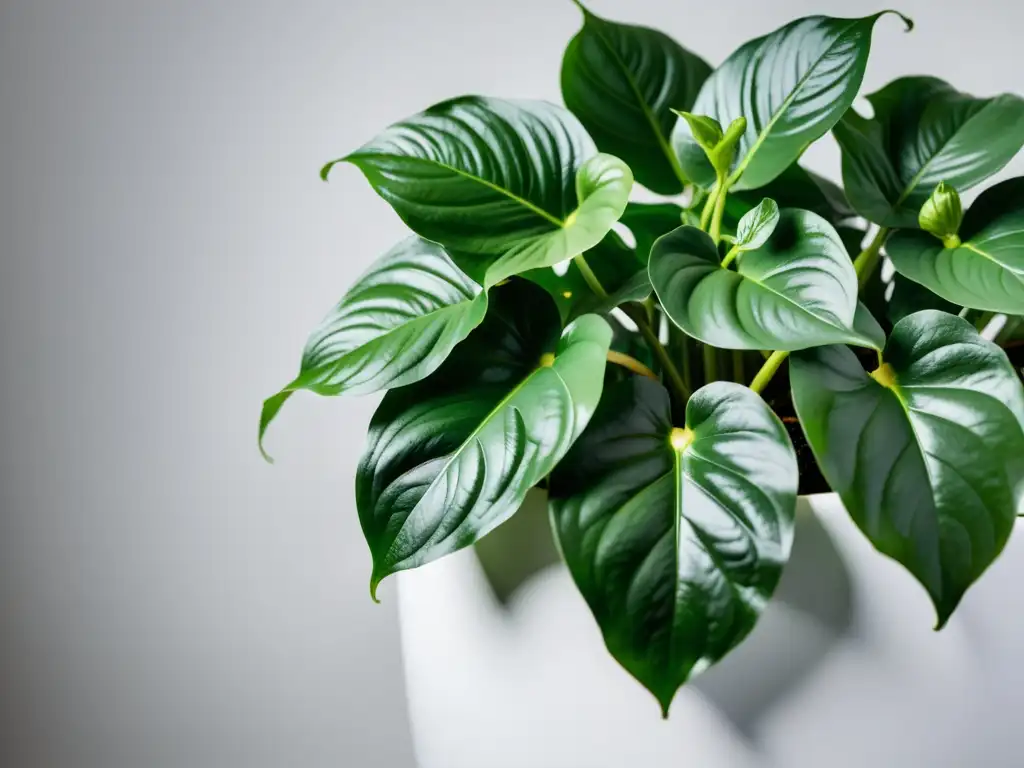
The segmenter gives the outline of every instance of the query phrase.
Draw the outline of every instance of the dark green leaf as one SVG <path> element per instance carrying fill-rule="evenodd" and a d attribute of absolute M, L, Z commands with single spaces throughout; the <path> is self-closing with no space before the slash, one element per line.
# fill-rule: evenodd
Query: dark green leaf
<path fill-rule="evenodd" d="M 588 285 L 575 262 L 570 262 L 561 274 L 553 268 L 547 267 L 523 272 L 523 277 L 545 288 L 555 301 L 563 318 L 567 322 L 583 314 L 592 313 L 602 314 L 628 301 L 640 301 L 646 299 L 652 292 L 645 263 L 641 262 L 634 251 L 625 246 L 615 233 L 611 232 L 596 246 L 584 254 L 589 266 L 609 295 L 606 299 L 598 297 Z"/>
<path fill-rule="evenodd" d="M 770 183 L 754 191 L 730 192 L 726 202 L 727 221 L 731 212 L 734 223 L 747 211 L 753 208 L 764 198 L 770 198 L 776 201 L 781 208 L 796 208 L 811 211 L 836 226 L 856 216 L 842 189 L 827 179 L 796 164 L 792 164 Z"/>
<path fill-rule="evenodd" d="M 629 202 L 620 220 L 620 224 L 625 225 L 631 232 L 636 242 L 635 249 L 638 257 L 644 264 L 648 263 L 652 246 L 658 238 L 683 224 L 689 223 L 695 225 L 697 222 L 690 212 L 677 205 L 669 203 L 643 203 Z"/>
<path fill-rule="evenodd" d="M 583 252 L 599 243 L 622 213 L 634 181 L 628 167 L 615 157 L 594 154 L 594 146 L 580 123 L 567 111 L 543 102 L 507 101 L 478 97 L 463 97 L 438 105 L 393 126 L 344 159 L 360 168 L 374 188 L 418 235 L 447 247 L 458 265 L 487 287 L 527 270 L 555 264 Z M 461 259 L 463 253 L 477 258 Z M 324 168 L 327 175 L 334 162 Z"/>
<path fill-rule="evenodd" d="M 959 247 L 947 248 L 932 235 L 919 231 L 899 231 L 887 242 L 886 250 L 897 271 L 955 305 L 1011 314 L 1024 314 L 1024 178 L 1014 178 L 988 189 L 971 206 L 961 226 Z"/>
<path fill-rule="evenodd" d="M 1024 133 L 1019 127 L 1024 120 L 1024 99 L 1010 94 L 980 99 L 956 91 L 948 84 L 933 77 L 906 77 L 895 81 L 868 97 L 875 112 L 873 120 L 867 120 L 851 110 L 834 129 L 843 152 L 843 182 L 852 205 L 863 217 L 887 227 L 917 228 L 919 211 L 937 185 L 942 181 L 963 192 L 999 171 L 1024 145 Z"/>
<path fill-rule="evenodd" d="M 709 235 L 693 227 L 681 227 L 660 239 L 653 248 L 649 268 L 651 282 L 668 316 L 688 335 L 713 346 L 729 349 L 793 350 L 830 343 L 848 343 L 878 348 L 885 338 L 866 310 L 857 303 L 857 278 L 847 251 L 835 230 L 823 219 L 808 211 L 784 210 L 773 234 L 762 248 L 740 255 L 736 272 L 721 266 L 718 251 Z"/>
<path fill-rule="evenodd" d="M 621 24 L 602 19 L 577 3 L 583 12 L 584 26 L 568 45 L 563 59 L 561 79 L 563 98 L 567 107 L 578 116 L 601 150 L 623 158 L 633 170 L 639 183 L 660 194 L 679 193 L 686 180 L 668 141 L 676 119 L 670 108 L 689 109 L 711 69 L 708 64 L 661 32 L 643 27 Z"/>
<path fill-rule="evenodd" d="M 807 146 L 829 131 L 851 105 L 859 89 L 865 71 L 874 24 L 883 13 L 859 19 L 841 19 L 817 16 L 797 20 L 766 36 L 746 43 L 728 58 L 706 81 L 691 112 L 712 117 L 724 126 L 742 116 L 748 120 L 747 131 L 739 147 L 732 177 L 734 190 L 756 189 L 769 183 L 799 158 Z M 678 122 L 671 138 L 686 175 L 706 188 L 715 182 L 715 174 L 703 151 L 693 138 L 685 121 Z"/>
<path fill-rule="evenodd" d="M 463 274 L 440 246 L 413 236 L 399 244 L 381 258 L 357 282 L 314 332 L 306 344 L 298 377 L 265 403 L 260 428 L 260 438 L 291 392 L 304 389 L 321 395 L 364 394 L 411 384 L 431 374 L 483 318 L 488 300 L 481 287 Z"/>
<path fill-rule="evenodd" d="M 946 301 L 923 286 L 897 273 L 892 276 L 892 292 L 887 304 L 887 315 L 891 323 L 896 323 L 905 317 L 919 311 L 927 309 L 933 309 L 955 314 L 960 310 L 959 306 Z"/>
<path fill-rule="evenodd" d="M 540 288 L 520 279 L 491 290 L 491 306 L 483 323 L 457 348 L 434 374 L 415 385 L 389 391 L 371 421 L 368 445 L 357 472 L 356 493 L 360 521 L 373 558 L 372 591 L 388 574 L 418 566 L 472 544 L 515 512 L 529 490 L 547 475 L 580 434 L 599 402 L 611 330 L 605 321 L 591 314 L 580 318 L 560 335 L 559 313 Z"/>
<path fill-rule="evenodd" d="M 1010 533 L 1015 515 L 1024 510 L 1024 390 L 1001 349 L 982 339 L 966 320 L 927 309 L 897 322 L 884 351 L 885 364 L 874 374 L 868 375 L 850 350 L 839 346 L 809 350 L 792 356 L 790 370 L 794 405 L 817 460 L 831 487 L 839 493 L 849 513 L 878 550 L 902 563 L 924 585 L 936 606 L 939 626 L 945 623 L 967 589 L 1000 553 Z"/>
<path fill-rule="evenodd" d="M 551 478 L 550 509 L 560 548 L 576 583 L 591 608 L 612 655 L 657 698 L 666 715 L 677 689 L 691 677 L 721 658 L 748 634 L 773 592 L 791 549 L 798 477 L 795 455 L 784 426 L 759 396 L 737 384 L 716 381 L 693 394 L 686 408 L 685 428 L 673 428 L 667 391 L 657 382 L 636 376 L 610 386 L 591 424 Z"/>

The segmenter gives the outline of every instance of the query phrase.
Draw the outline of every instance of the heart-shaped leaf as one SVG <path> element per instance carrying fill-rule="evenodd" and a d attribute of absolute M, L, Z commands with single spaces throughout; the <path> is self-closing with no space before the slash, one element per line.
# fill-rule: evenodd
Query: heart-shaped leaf
<path fill-rule="evenodd" d="M 792 164 L 770 183 L 754 191 L 730 192 L 727 198 L 723 228 L 735 231 L 739 218 L 766 198 L 774 199 L 780 208 L 795 208 L 810 211 L 817 214 L 836 227 L 857 215 L 848 202 L 842 189 L 829 180 L 796 164 Z"/>
<path fill-rule="evenodd" d="M 849 348 L 823 347 L 794 355 L 789 362 L 794 405 L 821 470 L 855 521 L 878 550 L 902 563 L 926 588 L 936 607 L 939 625 L 944 624 L 966 591 L 1002 550 L 1017 515 L 1024 510 L 1024 390 L 1002 350 L 982 338 L 965 319 L 928 309 L 897 322 L 884 350 L 885 365 L 868 375 Z"/>
<path fill-rule="evenodd" d="M 445 246 L 462 269 L 487 287 L 526 270 L 552 265 L 590 249 L 601 241 L 624 210 L 634 179 L 625 163 L 608 155 L 594 155 L 595 147 L 578 120 L 568 111 L 543 102 L 509 101 L 479 97 L 464 97 L 439 104 L 391 127 L 354 153 L 323 168 L 324 178 L 337 162 L 347 161 L 360 168 L 374 188 L 418 235 Z"/>
<path fill-rule="evenodd" d="M 584 15 L 584 26 L 568 45 L 562 63 L 561 83 L 564 102 L 590 132 L 601 150 L 620 157 L 629 164 L 641 184 L 660 194 L 678 194 L 687 180 L 669 143 L 669 138 L 676 119 L 671 109 L 688 109 L 693 103 L 702 84 L 712 70 L 708 64 L 661 32 L 643 27 L 616 23 L 600 18 L 577 2 Z"/>
<path fill-rule="evenodd" d="M 780 218 L 780 212 L 777 203 L 769 198 L 764 198 L 756 207 L 745 214 L 738 223 L 733 245 L 736 250 L 742 252 L 755 250 L 765 245 L 777 226 Z"/>
<path fill-rule="evenodd" d="M 870 121 L 851 110 L 833 130 L 842 150 L 843 181 L 851 203 L 862 216 L 882 226 L 917 229 L 919 211 L 940 181 L 964 192 L 1004 167 L 1024 144 L 1024 132 L 1018 128 L 1024 120 L 1024 99 L 1009 94 L 988 98 L 976 98 L 960 92 L 935 77 L 906 77 L 895 81 L 868 97 L 875 114 Z"/>
<path fill-rule="evenodd" d="M 716 118 L 723 127 L 740 117 L 747 119 L 747 130 L 739 145 L 730 184 L 734 190 L 756 189 L 769 183 L 800 157 L 806 147 L 829 131 L 850 107 L 860 87 L 866 67 L 874 24 L 885 12 L 860 19 L 844 19 L 816 16 L 799 19 L 763 37 L 750 41 L 733 53 L 705 82 L 691 112 Z M 717 176 L 684 120 L 678 122 L 671 138 L 685 174 L 703 187 L 712 186 Z"/>
<path fill-rule="evenodd" d="M 771 237 L 762 248 L 740 255 L 736 272 L 722 267 L 717 248 L 707 234 L 693 227 L 684 226 L 658 240 L 651 253 L 649 272 L 652 285 L 669 318 L 687 334 L 707 344 L 726 349 L 793 350 L 826 344 L 845 343 L 878 348 L 884 341 L 884 334 L 857 299 L 857 280 L 853 265 L 838 234 L 824 219 L 808 211 L 784 210 Z"/>
<path fill-rule="evenodd" d="M 550 508 L 557 540 L 574 579 L 597 620 L 610 653 L 657 698 L 665 715 L 680 685 L 722 657 L 749 633 L 773 592 L 790 551 L 798 481 L 795 453 L 783 424 L 759 396 L 737 384 L 717 381 L 697 391 L 688 401 L 684 428 L 673 428 L 668 392 L 657 381 L 635 376 L 609 386 L 591 424 L 551 477 Z"/>
<path fill-rule="evenodd" d="M 461 272 L 440 246 L 413 236 L 394 247 L 365 273 L 311 335 L 304 350 L 299 375 L 279 393 L 266 400 L 260 426 L 260 439 L 286 399 L 296 390 L 307 390 L 321 395 L 364 394 L 417 382 L 436 370 L 455 347 L 483 320 L 488 298 L 478 285 Z"/>
<path fill-rule="evenodd" d="M 371 421 L 368 445 L 357 471 L 356 492 L 360 522 L 373 557 L 372 590 L 389 574 L 421 565 L 470 545 L 516 512 L 529 489 L 546 476 L 584 429 L 601 397 L 605 360 L 612 334 L 606 321 L 594 315 L 582 316 L 559 336 L 561 326 L 555 306 L 538 286 L 518 279 L 491 290 L 491 305 L 482 324 L 459 346 L 433 375 L 414 385 L 388 392 Z"/>
<path fill-rule="evenodd" d="M 922 231 L 901 231 L 894 234 L 887 243 L 887 252 L 898 272 L 955 305 L 1011 314 L 1024 314 L 1024 178 L 1014 178 L 987 189 L 968 210 L 960 230 L 961 245 L 948 249 L 935 237 Z"/>

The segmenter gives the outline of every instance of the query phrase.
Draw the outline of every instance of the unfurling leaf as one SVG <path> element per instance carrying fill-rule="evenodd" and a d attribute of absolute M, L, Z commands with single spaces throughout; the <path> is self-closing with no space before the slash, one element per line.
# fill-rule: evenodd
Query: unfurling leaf
<path fill-rule="evenodd" d="M 1024 178 L 1015 178 L 993 186 L 980 195 L 965 216 L 956 242 L 940 243 L 932 235 L 918 231 L 901 231 L 894 234 L 887 244 L 887 252 L 898 272 L 954 304 L 982 310 L 1024 315 Z"/>
<path fill-rule="evenodd" d="M 764 245 L 773 233 L 780 219 L 779 207 L 774 200 L 765 198 L 759 205 L 744 215 L 739 221 L 735 238 L 734 247 L 741 252 L 755 250 Z"/>
<path fill-rule="evenodd" d="M 632 168 L 638 182 L 659 194 L 679 193 L 686 181 L 668 140 L 676 120 L 670 108 L 687 109 L 692 105 L 700 87 L 712 70 L 708 64 L 661 32 L 643 27 L 616 23 L 599 17 L 578 3 L 583 12 L 584 25 L 567 47 L 562 63 L 561 84 L 564 102 L 588 130 L 601 150 L 620 157 Z"/>
<path fill-rule="evenodd" d="M 784 210 L 772 235 L 763 246 L 740 256 L 736 272 L 722 267 L 717 248 L 709 236 L 697 228 L 684 226 L 656 241 L 649 264 L 650 281 L 668 317 L 687 334 L 705 343 L 726 349 L 793 350 L 830 343 L 845 343 L 878 348 L 884 343 L 884 335 L 866 308 L 857 301 L 857 280 L 853 265 L 837 232 L 823 219 L 807 211 Z"/>
<path fill-rule="evenodd" d="M 938 185 L 932 193 L 931 197 L 925 202 L 920 211 L 918 221 L 921 229 L 940 239 L 946 248 L 954 248 L 960 245 L 958 234 L 963 217 L 963 213 L 961 201 L 956 189 L 942 182 Z"/>
<path fill-rule="evenodd" d="M 608 649 L 624 668 L 655 695 L 666 715 L 679 686 L 725 655 L 749 633 L 775 589 L 792 544 L 798 473 L 794 451 L 783 424 L 760 397 L 741 385 L 718 381 L 697 391 L 689 401 L 683 427 L 673 427 L 668 392 L 656 381 L 636 376 L 611 385 L 589 427 L 552 476 L 550 490 L 552 522 L 561 550 L 577 585 L 601 628 Z"/>
<path fill-rule="evenodd" d="M 940 626 L 946 622 L 967 589 L 1001 552 L 1016 518 L 1024 509 L 1024 391 L 1004 353 L 977 333 L 965 320 L 930 309 L 908 316 L 896 324 L 884 351 L 885 364 L 869 375 L 847 347 L 825 347 L 795 354 L 789 363 L 793 398 L 800 421 L 823 474 L 840 496 L 853 519 L 878 550 L 902 563 L 924 585 L 935 605 Z"/>
<path fill-rule="evenodd" d="M 518 278 L 491 290 L 491 306 L 482 324 L 455 350 L 434 374 L 414 385 L 388 392 L 371 421 L 368 444 L 357 473 L 356 492 L 360 521 L 373 558 L 372 591 L 387 575 L 424 564 L 472 544 L 515 512 L 529 489 L 545 478 L 585 428 L 601 396 L 605 360 L 612 334 L 607 322 L 592 314 L 581 317 L 562 332 L 559 314 L 541 288 Z"/>
<path fill-rule="evenodd" d="M 864 76 L 874 24 L 886 12 L 859 19 L 843 19 L 815 16 L 797 20 L 764 37 L 750 41 L 733 53 L 705 82 L 691 112 L 712 117 L 724 126 L 743 116 L 747 121 L 747 130 L 739 144 L 732 180 L 734 190 L 756 189 L 767 184 L 798 159 L 808 145 L 828 132 L 852 104 Z M 689 178 L 707 188 L 715 182 L 716 173 L 684 121 L 677 123 L 672 140 L 683 169 Z"/>
<path fill-rule="evenodd" d="M 875 112 L 871 121 L 850 110 L 833 130 L 842 150 L 843 179 L 850 202 L 862 216 L 884 227 L 917 228 L 919 211 L 941 181 L 963 193 L 1001 169 L 1024 146 L 1024 131 L 1019 130 L 1024 117 L 1024 99 L 1009 94 L 988 98 L 976 98 L 955 90 L 952 86 L 934 77 L 906 77 L 895 81 L 867 97 Z"/>

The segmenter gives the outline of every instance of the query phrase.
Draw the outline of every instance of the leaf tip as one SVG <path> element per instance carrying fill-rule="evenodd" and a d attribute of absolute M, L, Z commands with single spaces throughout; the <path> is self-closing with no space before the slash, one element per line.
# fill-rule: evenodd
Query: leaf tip
<path fill-rule="evenodd" d="M 346 157 L 330 161 L 321 168 L 319 174 L 322 181 L 327 182 L 329 174 L 336 165 L 349 159 Z"/>
<path fill-rule="evenodd" d="M 384 577 L 377 574 L 375 569 L 370 580 L 370 595 L 371 599 L 375 604 L 380 605 L 381 601 L 377 595 L 377 591 L 380 584 Z"/>
<path fill-rule="evenodd" d="M 915 23 L 912 18 L 895 9 L 887 9 L 879 14 L 877 18 L 887 14 L 892 14 L 898 16 L 903 22 L 905 26 L 904 32 L 908 33 L 914 30 L 915 26 Z"/>
<path fill-rule="evenodd" d="M 264 400 L 261 412 L 258 433 L 258 447 L 262 457 L 268 464 L 274 464 L 274 460 L 267 452 L 264 445 L 264 440 L 267 429 L 281 408 L 293 393 L 293 390 L 287 388 Z"/>

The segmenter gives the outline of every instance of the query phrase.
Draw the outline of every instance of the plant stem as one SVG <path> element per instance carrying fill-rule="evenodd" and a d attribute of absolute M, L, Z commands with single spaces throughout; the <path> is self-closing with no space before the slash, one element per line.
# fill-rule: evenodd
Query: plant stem
<path fill-rule="evenodd" d="M 859 286 L 863 288 L 877 267 L 881 255 L 880 251 L 891 231 L 888 227 L 880 227 L 875 236 L 869 244 L 854 260 L 854 267 L 858 277 Z"/>
<path fill-rule="evenodd" d="M 724 174 L 720 174 L 717 185 L 718 193 L 715 201 L 715 205 L 711 221 L 709 234 L 716 245 L 720 242 L 721 225 L 729 186 L 727 178 Z"/>
<path fill-rule="evenodd" d="M 583 255 L 579 254 L 572 258 L 591 291 L 600 298 L 604 299 L 608 297 L 608 293 L 603 287 L 599 280 L 590 267 Z"/>
<path fill-rule="evenodd" d="M 704 372 L 704 379 L 707 384 L 717 380 L 718 376 L 717 355 L 717 349 L 710 345 L 704 343 L 703 348 Z"/>
<path fill-rule="evenodd" d="M 658 380 L 658 376 L 649 368 L 639 361 L 628 355 L 610 349 L 607 353 L 607 358 L 608 362 L 619 365 L 640 375 L 656 380 Z"/>
<path fill-rule="evenodd" d="M 648 321 L 645 312 L 634 309 L 628 305 L 624 305 L 622 309 L 637 326 L 641 334 L 647 342 L 653 353 L 658 359 L 668 379 L 670 385 L 682 402 L 686 401 L 691 394 L 689 389 L 684 382 L 673 362 Z"/>
<path fill-rule="evenodd" d="M 721 263 L 721 268 L 727 268 L 735 258 L 739 255 L 740 251 L 739 247 L 733 246 L 727 253 L 723 259 Z"/>
<path fill-rule="evenodd" d="M 704 205 L 700 220 L 700 228 L 707 232 L 709 224 L 721 188 L 717 185 L 710 193 Z"/>
<path fill-rule="evenodd" d="M 772 379 L 789 354 L 787 351 L 775 351 L 766 361 L 753 380 L 750 385 L 750 389 L 759 394 L 763 392 L 764 389 Z"/>
<path fill-rule="evenodd" d="M 740 350 L 732 350 L 733 381 L 743 384 L 745 380 L 744 363 L 744 353 Z"/>

